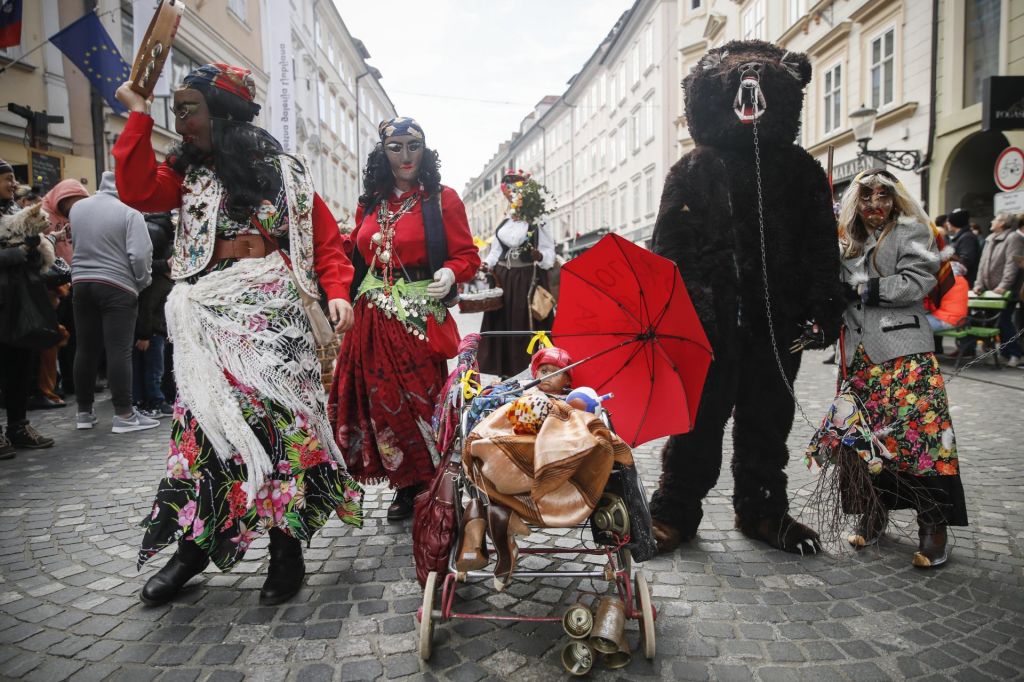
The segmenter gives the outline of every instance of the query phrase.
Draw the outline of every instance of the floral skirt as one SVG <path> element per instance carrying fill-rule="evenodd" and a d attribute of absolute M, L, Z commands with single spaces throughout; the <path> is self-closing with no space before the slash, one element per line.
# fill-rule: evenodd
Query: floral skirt
<path fill-rule="evenodd" d="M 276 469 L 264 482 L 251 506 L 242 487 L 247 479 L 246 468 L 240 457 L 224 462 L 219 459 L 191 412 L 178 401 L 175 405 L 166 477 L 160 482 L 151 514 L 142 522 L 145 533 L 139 553 L 139 567 L 159 550 L 182 537 L 195 541 L 221 570 L 228 570 L 242 558 L 253 540 L 275 526 L 301 541 L 309 541 L 335 512 L 345 524 L 362 526 L 361 489 L 345 472 L 310 431 L 308 415 L 293 412 L 255 394 L 252 390 L 231 380 L 243 412 L 254 434 L 266 446 Z"/>
<path fill-rule="evenodd" d="M 881 471 L 872 477 L 872 484 L 882 504 L 888 509 L 914 508 L 922 513 L 928 522 L 967 525 L 966 503 L 960 478 L 956 444 L 943 377 L 933 353 L 912 354 L 874 365 L 860 345 L 851 363 L 845 388 L 855 399 L 878 451 L 882 452 Z M 842 432 L 827 417 L 808 445 L 807 455 L 819 461 L 834 461 L 842 447 L 850 446 L 860 450 L 864 446 L 852 444 L 849 433 Z M 851 496 L 844 496 L 843 505 L 846 513 L 863 513 Z"/>
<path fill-rule="evenodd" d="M 166 305 L 168 329 L 172 336 L 178 391 L 165 477 L 160 483 L 151 513 L 142 522 L 145 532 L 139 554 L 139 566 L 165 546 L 182 537 L 197 543 L 218 567 L 226 571 L 242 558 L 253 540 L 273 527 L 306 542 L 336 512 L 344 523 L 362 526 L 362 489 L 349 477 L 330 431 L 312 335 L 296 289 L 279 255 L 258 259 L 246 259 L 174 287 Z"/>
<path fill-rule="evenodd" d="M 360 297 L 354 307 L 354 327 L 344 337 L 328 406 L 336 441 L 344 456 L 349 473 L 358 481 L 366 483 L 387 480 L 393 488 L 430 483 L 439 459 L 431 423 L 435 406 L 446 378 L 446 363 L 430 351 L 427 341 L 413 336 L 396 317 L 388 315 L 378 307 L 370 307 L 366 297 Z"/>

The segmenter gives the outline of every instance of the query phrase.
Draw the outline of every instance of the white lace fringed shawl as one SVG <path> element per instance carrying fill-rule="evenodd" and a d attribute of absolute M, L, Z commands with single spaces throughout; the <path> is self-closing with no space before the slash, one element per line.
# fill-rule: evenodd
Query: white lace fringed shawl
<path fill-rule="evenodd" d="M 166 303 L 167 328 L 173 344 L 174 368 L 180 395 L 222 461 L 228 461 L 240 454 L 249 475 L 244 487 L 250 504 L 273 469 L 273 462 L 244 418 L 236 392 L 223 374 L 225 369 L 244 386 L 308 419 L 312 432 L 344 471 L 344 460 L 333 437 L 324 406 L 324 394 L 312 334 L 295 286 L 279 253 L 261 259 L 242 259 L 229 268 L 204 275 L 194 284 L 177 282 Z"/>

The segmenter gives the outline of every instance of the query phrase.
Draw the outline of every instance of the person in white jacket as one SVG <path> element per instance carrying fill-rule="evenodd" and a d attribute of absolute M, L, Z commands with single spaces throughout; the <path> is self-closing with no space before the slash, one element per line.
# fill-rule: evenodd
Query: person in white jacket
<path fill-rule="evenodd" d="M 74 369 L 78 413 L 76 423 L 78 429 L 91 429 L 97 421 L 93 409 L 96 375 L 100 352 L 105 348 L 108 380 L 115 413 L 111 424 L 114 434 L 155 428 L 160 422 L 139 414 L 132 404 L 132 351 L 139 293 L 151 283 L 152 246 L 142 214 L 118 200 L 113 172 L 103 173 L 99 190 L 95 195 L 77 201 L 69 211 L 74 255 L 72 270 L 73 302 L 77 339 Z"/>

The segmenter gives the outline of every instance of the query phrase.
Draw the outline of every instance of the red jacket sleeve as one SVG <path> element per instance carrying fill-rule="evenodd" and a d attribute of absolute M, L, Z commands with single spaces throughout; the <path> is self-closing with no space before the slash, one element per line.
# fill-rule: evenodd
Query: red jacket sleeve
<path fill-rule="evenodd" d="M 153 120 L 150 116 L 139 112 L 131 112 L 125 127 L 111 151 L 115 159 L 115 179 L 120 201 L 140 211 L 153 212 L 167 211 L 180 207 L 183 178 L 166 164 L 158 164 L 153 149 L 151 139 Z"/>
<path fill-rule="evenodd" d="M 474 245 L 464 205 L 456 191 L 449 187 L 444 187 L 441 195 L 442 215 L 446 236 L 449 257 L 445 264 L 454 274 L 457 282 L 468 282 L 474 277 L 481 263 L 478 248 Z"/>
<path fill-rule="evenodd" d="M 352 264 L 344 249 L 344 243 L 336 222 L 329 209 L 317 193 L 314 197 L 313 217 L 314 268 L 318 275 L 319 281 L 329 300 L 336 299 L 349 300 L 349 291 L 354 271 Z"/>

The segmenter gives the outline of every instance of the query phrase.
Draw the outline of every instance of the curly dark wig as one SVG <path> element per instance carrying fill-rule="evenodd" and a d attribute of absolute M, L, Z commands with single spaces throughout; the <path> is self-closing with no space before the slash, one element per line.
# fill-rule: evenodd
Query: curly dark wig
<path fill-rule="evenodd" d="M 359 198 L 360 205 L 367 208 L 378 202 L 381 198 L 389 195 L 394 190 L 394 177 L 382 143 L 378 143 L 368 156 L 363 175 L 363 186 L 364 192 Z M 441 190 L 440 162 L 438 152 L 424 146 L 422 160 L 419 173 L 419 181 L 429 196 L 439 194 Z"/>
<path fill-rule="evenodd" d="M 210 113 L 212 125 L 212 153 L 202 152 L 190 143 L 179 143 L 168 151 L 168 163 L 179 174 L 184 175 L 188 167 L 202 165 L 214 169 L 225 190 L 227 213 L 235 221 L 245 222 L 258 207 L 262 199 L 276 195 L 281 185 L 281 171 L 270 161 L 285 152 L 279 142 L 266 131 L 251 123 L 260 107 L 213 86 L 198 84 L 193 87 L 204 95 Z"/>

